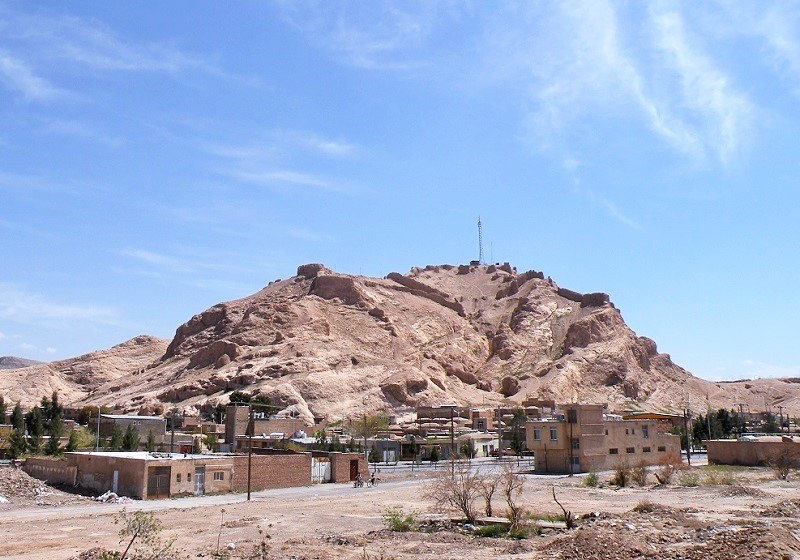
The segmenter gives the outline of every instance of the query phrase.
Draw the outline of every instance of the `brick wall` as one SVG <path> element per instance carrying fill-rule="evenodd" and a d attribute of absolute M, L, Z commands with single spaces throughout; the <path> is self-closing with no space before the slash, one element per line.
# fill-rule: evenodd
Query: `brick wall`
<path fill-rule="evenodd" d="M 330 458 L 331 464 L 331 482 L 335 483 L 342 482 L 349 482 L 352 480 L 350 476 L 350 465 L 352 460 L 358 460 L 358 469 L 364 481 L 369 478 L 369 466 L 363 455 L 355 453 L 338 453 L 332 452 L 325 454 Z"/>
<path fill-rule="evenodd" d="M 251 491 L 275 488 L 281 488 L 311 485 L 311 453 L 291 453 L 293 454 L 269 455 L 252 455 Z M 234 465 L 231 489 L 234 491 L 242 492 L 247 490 L 248 455 L 236 455 L 234 459 Z"/>

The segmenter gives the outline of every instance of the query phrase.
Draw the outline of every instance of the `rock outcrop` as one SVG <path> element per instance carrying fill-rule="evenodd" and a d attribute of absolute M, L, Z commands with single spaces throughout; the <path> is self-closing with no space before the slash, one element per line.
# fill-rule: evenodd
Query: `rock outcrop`
<path fill-rule="evenodd" d="M 688 397 L 696 409 L 705 411 L 707 394 L 713 406 L 729 406 L 733 402 L 763 404 L 763 398 L 779 399 L 786 412 L 800 414 L 799 384 L 778 380 L 715 384 L 695 378 L 662 353 L 651 339 L 634 334 L 605 293 L 584 294 L 561 288 L 539 271 L 518 272 L 506 262 L 500 265 L 428 265 L 405 274 L 391 273 L 385 278 L 368 278 L 336 273 L 319 264 L 301 265 L 293 278 L 274 281 L 254 295 L 212 306 L 177 328 L 172 342 L 141 336 L 108 350 L 54 363 L 1 372 L 0 391 L 8 401 L 36 402 L 56 388 L 69 404 L 99 403 L 131 411 L 167 410 L 175 406 L 190 412 L 227 402 L 230 391 L 241 389 L 262 394 L 286 414 L 336 419 L 376 410 L 454 402 L 492 405 L 514 403 L 535 396 L 564 401 L 608 402 L 617 407 L 636 406 L 659 410 L 679 409 Z"/>

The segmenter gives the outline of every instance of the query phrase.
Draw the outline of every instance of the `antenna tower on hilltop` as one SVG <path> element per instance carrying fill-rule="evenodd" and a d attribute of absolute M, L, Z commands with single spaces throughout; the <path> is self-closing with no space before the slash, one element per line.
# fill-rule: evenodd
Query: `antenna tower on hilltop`
<path fill-rule="evenodd" d="M 478 225 L 478 233 L 479 253 L 478 264 L 483 264 L 484 260 L 483 257 L 482 234 L 482 226 L 481 221 L 479 216 L 478 222 L 477 227 Z"/>

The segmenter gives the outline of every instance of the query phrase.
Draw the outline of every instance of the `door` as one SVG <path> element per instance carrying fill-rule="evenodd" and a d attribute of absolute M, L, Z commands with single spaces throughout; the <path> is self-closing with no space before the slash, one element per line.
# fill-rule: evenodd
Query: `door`
<path fill-rule="evenodd" d="M 118 470 L 114 470 L 113 473 L 112 485 L 112 489 L 113 493 L 117 494 L 118 492 L 118 484 L 119 474 Z"/>
<path fill-rule="evenodd" d="M 201 467 L 195 467 L 194 486 L 194 494 L 199 495 L 204 494 L 205 488 L 205 466 Z"/>
<path fill-rule="evenodd" d="M 312 483 L 327 483 L 331 481 L 331 463 L 329 459 L 325 458 L 312 458 Z"/>
<path fill-rule="evenodd" d="M 358 474 L 359 470 L 358 466 L 359 462 L 358 460 L 350 460 L 350 481 L 355 481 Z"/>
<path fill-rule="evenodd" d="M 171 472 L 170 467 L 150 467 L 148 470 L 148 477 L 147 498 L 164 498 L 169 497 L 169 491 Z"/>

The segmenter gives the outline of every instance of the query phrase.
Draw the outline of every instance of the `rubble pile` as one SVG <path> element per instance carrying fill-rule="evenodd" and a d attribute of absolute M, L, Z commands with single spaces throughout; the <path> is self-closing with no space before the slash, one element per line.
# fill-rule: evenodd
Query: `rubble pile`
<path fill-rule="evenodd" d="M 12 467 L 1 467 L 0 472 L 0 495 L 12 503 L 34 503 L 38 505 L 59 505 L 83 499 L 79 496 L 66 493 L 56 489 L 37 479 L 30 476 L 20 469 Z"/>
<path fill-rule="evenodd" d="M 132 499 L 124 496 L 120 496 L 112 491 L 108 491 L 103 494 L 92 499 L 97 502 L 106 503 L 110 503 L 114 504 L 119 503 L 129 503 L 133 501 Z"/>

